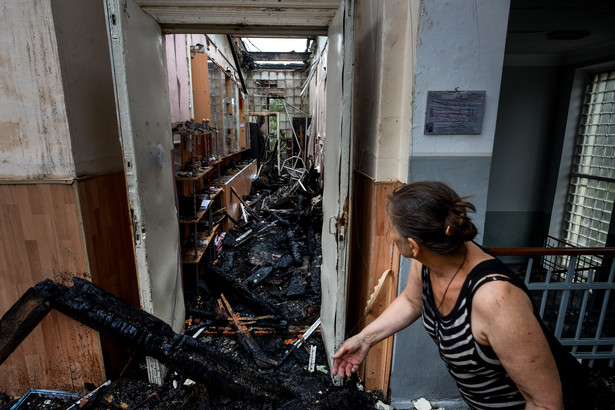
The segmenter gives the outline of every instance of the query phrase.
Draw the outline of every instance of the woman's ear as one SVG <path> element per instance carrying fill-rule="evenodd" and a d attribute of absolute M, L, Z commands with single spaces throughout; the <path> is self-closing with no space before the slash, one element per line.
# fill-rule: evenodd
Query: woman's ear
<path fill-rule="evenodd" d="M 411 253 L 413 258 L 416 258 L 420 251 L 420 247 L 419 245 L 414 239 L 410 238 L 406 238 L 407 241 L 410 248 Z"/>

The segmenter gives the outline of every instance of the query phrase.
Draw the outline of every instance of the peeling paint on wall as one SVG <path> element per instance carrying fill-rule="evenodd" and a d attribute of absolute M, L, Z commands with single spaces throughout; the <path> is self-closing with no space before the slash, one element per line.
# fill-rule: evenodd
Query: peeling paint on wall
<path fill-rule="evenodd" d="M 0 123 L 0 129 L 3 135 L 2 142 L 0 146 L 0 151 L 5 152 L 13 151 L 12 150 L 21 146 L 21 138 L 19 134 L 19 123 L 12 121 L 4 121 Z"/>
<path fill-rule="evenodd" d="M 73 177 L 75 173 L 72 157 L 71 146 L 54 29 L 51 13 L 50 0 L 26 0 L 17 2 L 5 2 L 0 18 L 0 36 L 3 40 L 0 44 L 0 145 L 0 162 L 3 166 L 0 170 L 0 179 L 49 179 Z"/>

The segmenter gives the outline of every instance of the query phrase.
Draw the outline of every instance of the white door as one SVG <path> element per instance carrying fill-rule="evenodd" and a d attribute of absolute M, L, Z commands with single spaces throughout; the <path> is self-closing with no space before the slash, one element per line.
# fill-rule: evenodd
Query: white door
<path fill-rule="evenodd" d="M 348 223 L 350 216 L 351 149 L 352 99 L 354 44 L 354 1 L 344 0 L 340 6 L 329 28 L 328 37 L 326 113 L 326 138 L 324 146 L 324 174 L 322 250 L 322 268 L 321 272 L 322 294 L 321 316 L 323 338 L 330 364 L 332 355 L 345 339 L 345 334 L 349 240 Z"/>
<path fill-rule="evenodd" d="M 184 328 L 184 304 L 181 283 L 180 271 L 178 219 L 175 209 L 171 151 L 172 147 L 170 109 L 163 38 L 158 23 L 138 7 L 133 0 L 104 0 L 114 77 L 116 102 L 132 222 L 141 306 L 146 311 L 171 324 L 176 332 Z M 161 384 L 164 370 L 157 361 L 148 357 L 148 370 L 150 381 Z"/>

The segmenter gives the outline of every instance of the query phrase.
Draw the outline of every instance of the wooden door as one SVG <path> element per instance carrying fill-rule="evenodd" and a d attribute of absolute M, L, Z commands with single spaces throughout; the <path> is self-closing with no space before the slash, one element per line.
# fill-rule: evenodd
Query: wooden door
<path fill-rule="evenodd" d="M 324 170 L 323 216 L 324 220 L 322 235 L 322 299 L 321 314 L 323 338 L 330 364 L 330 357 L 341 345 L 345 338 L 349 238 L 348 223 L 350 217 L 351 151 L 352 95 L 354 47 L 354 2 L 343 0 L 329 28 L 328 39 L 326 107 L 326 130 Z"/>

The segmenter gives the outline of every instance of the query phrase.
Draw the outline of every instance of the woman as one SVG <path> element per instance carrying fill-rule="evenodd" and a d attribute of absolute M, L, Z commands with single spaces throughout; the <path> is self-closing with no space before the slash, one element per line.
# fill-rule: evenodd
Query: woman
<path fill-rule="evenodd" d="M 472 241 L 478 232 L 466 212 L 475 210 L 474 206 L 461 198 L 447 185 L 437 182 L 419 182 L 400 187 L 394 191 L 387 205 L 387 212 L 392 230 L 392 238 L 402 256 L 413 259 L 406 288 L 378 318 L 356 335 L 348 339 L 334 356 L 333 373 L 345 378 L 356 371 L 372 346 L 411 324 L 421 316 L 426 330 L 435 342 L 466 403 L 475 409 L 564 409 L 561 376 L 566 388 L 570 377 L 583 370 L 577 361 L 545 330 L 534 309 L 523 282 L 502 263 Z M 580 386 L 571 384 L 575 392 Z"/>

